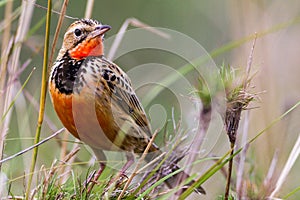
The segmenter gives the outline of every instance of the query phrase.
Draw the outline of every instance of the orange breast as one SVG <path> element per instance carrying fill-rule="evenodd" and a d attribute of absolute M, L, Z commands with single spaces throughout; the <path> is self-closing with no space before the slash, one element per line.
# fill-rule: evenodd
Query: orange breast
<path fill-rule="evenodd" d="M 85 88 L 81 91 L 80 95 L 76 94 L 66 95 L 59 92 L 55 87 L 54 83 L 51 82 L 49 85 L 50 92 L 55 110 L 58 116 L 65 127 L 72 135 L 81 140 L 85 143 L 92 147 L 105 150 L 113 150 L 115 151 L 120 149 L 114 145 L 112 141 L 114 141 L 116 135 L 116 131 L 114 127 L 111 112 L 109 105 L 105 105 L 101 102 L 101 99 L 98 99 Z"/>
<path fill-rule="evenodd" d="M 79 138 L 74 122 L 72 110 L 72 99 L 73 95 L 66 95 L 58 92 L 58 91 L 55 87 L 54 83 L 52 82 L 51 81 L 49 85 L 50 93 L 51 97 L 54 108 L 63 125 L 65 126 L 65 128 L 77 138 L 79 139 Z"/>

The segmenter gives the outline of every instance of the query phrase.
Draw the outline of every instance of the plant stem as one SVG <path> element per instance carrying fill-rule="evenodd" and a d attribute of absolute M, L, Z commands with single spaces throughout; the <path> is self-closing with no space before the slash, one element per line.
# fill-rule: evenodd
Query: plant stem
<path fill-rule="evenodd" d="M 44 58 L 43 62 L 42 81 L 41 85 L 40 106 L 39 113 L 36 131 L 34 144 L 36 144 L 39 142 L 40 138 L 41 129 L 43 121 L 44 116 L 45 104 L 46 95 L 47 83 L 47 74 L 48 54 L 49 41 L 50 31 L 51 11 L 52 0 L 48 0 L 48 5 L 46 23 L 45 43 L 44 48 Z M 38 147 L 34 147 L 30 170 L 28 183 L 26 191 L 26 198 L 24 199 L 28 200 L 30 192 L 32 180 L 37 158 L 38 151 Z"/>
<path fill-rule="evenodd" d="M 229 160 L 228 169 L 228 173 L 226 187 L 225 191 L 225 195 L 224 200 L 228 200 L 229 198 L 229 193 L 231 180 L 232 168 L 233 164 L 233 160 L 234 148 L 235 144 L 233 141 L 231 144 L 231 150 L 230 157 L 233 157 Z"/>

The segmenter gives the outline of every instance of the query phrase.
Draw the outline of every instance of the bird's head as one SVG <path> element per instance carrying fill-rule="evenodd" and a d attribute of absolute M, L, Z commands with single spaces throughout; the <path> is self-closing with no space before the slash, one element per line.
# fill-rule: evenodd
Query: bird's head
<path fill-rule="evenodd" d="M 65 34 L 62 47 L 59 53 L 59 58 L 66 54 L 67 52 L 71 58 L 78 60 L 86 58 L 88 56 L 103 56 L 103 38 L 105 33 L 111 29 L 111 27 L 107 25 L 103 25 L 96 20 L 88 19 L 83 19 L 76 21 L 70 25 Z"/>

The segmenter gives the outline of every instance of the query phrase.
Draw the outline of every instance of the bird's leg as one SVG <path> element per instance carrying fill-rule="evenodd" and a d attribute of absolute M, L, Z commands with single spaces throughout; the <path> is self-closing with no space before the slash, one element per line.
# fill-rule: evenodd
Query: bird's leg
<path fill-rule="evenodd" d="M 125 175 L 126 170 L 134 163 L 134 155 L 130 152 L 126 152 L 126 157 L 127 161 L 122 168 L 120 172 L 121 175 Z"/>
<path fill-rule="evenodd" d="M 127 177 L 125 173 L 130 166 L 134 163 L 134 155 L 130 152 L 126 152 L 126 160 L 127 160 L 126 162 L 121 169 L 115 178 L 113 178 L 110 182 L 111 184 L 115 182 L 116 182 L 117 186 L 121 181 L 122 183 L 123 178 L 127 178 Z"/>
<path fill-rule="evenodd" d="M 87 185 L 90 181 L 91 183 L 91 184 L 87 191 L 87 193 L 90 193 L 92 189 L 97 182 L 98 178 L 100 177 L 106 166 L 105 161 L 106 161 L 106 157 L 102 150 L 97 149 L 93 148 L 92 148 L 99 163 L 100 167 L 96 173 L 91 177 L 91 180 L 87 180 L 89 181 L 85 184 Z"/>
<path fill-rule="evenodd" d="M 91 179 L 91 184 L 87 191 L 87 193 L 90 193 L 95 184 L 96 184 L 98 179 L 101 175 L 104 170 L 106 165 L 102 162 L 98 163 L 100 164 L 100 168 L 98 170 L 91 178 L 92 180 Z"/>

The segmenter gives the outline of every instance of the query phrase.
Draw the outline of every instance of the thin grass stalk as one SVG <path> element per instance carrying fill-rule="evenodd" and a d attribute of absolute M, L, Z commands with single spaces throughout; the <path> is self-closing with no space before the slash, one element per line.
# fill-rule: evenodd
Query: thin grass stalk
<path fill-rule="evenodd" d="M 76 156 L 73 157 L 69 160 L 69 164 L 65 166 L 62 166 L 62 170 L 61 170 L 60 174 L 64 174 L 60 177 L 59 183 L 60 182 L 61 186 L 63 184 L 69 179 L 71 171 L 72 171 L 72 165 L 75 161 L 76 160 Z M 71 152 L 73 152 L 80 148 L 79 143 L 74 143 L 72 148 Z"/>
<path fill-rule="evenodd" d="M 177 143 L 172 146 L 174 147 L 167 152 L 169 153 L 164 153 L 155 159 L 150 163 L 149 163 L 139 170 L 140 171 L 145 168 L 149 165 L 151 165 L 151 163 L 155 163 L 157 158 L 158 161 L 161 158 L 163 158 L 149 174 L 140 184 L 139 187 L 136 188 L 134 192 L 132 192 L 132 196 L 134 196 L 146 185 L 149 180 L 160 168 L 166 160 L 174 150 L 178 144 L 179 143 Z M 177 173 L 173 173 L 173 172 L 170 174 L 174 175 L 176 174 L 183 170 L 182 167 L 181 169 L 176 171 Z M 170 177 L 169 174 L 165 177 Z M 164 176 L 162 179 L 166 180 Z M 151 187 L 154 186 L 153 184 Z M 148 189 L 147 189 L 148 191 L 150 190 Z M 154 190 L 154 187 L 153 188 Z"/>
<path fill-rule="evenodd" d="M 253 34 L 247 36 L 238 40 L 232 41 L 213 51 L 209 52 L 209 56 L 202 56 L 181 67 L 176 71 L 179 73 L 174 73 L 161 80 L 161 84 L 167 87 L 177 80 L 180 76 L 178 74 L 185 75 L 193 70 L 194 70 L 194 68 L 190 63 L 194 63 L 194 66 L 198 66 L 206 63 L 210 58 L 214 58 L 236 48 L 237 48 L 246 43 L 256 38 L 260 38 L 279 31 L 296 24 L 300 23 L 300 16 L 298 16 L 293 19 L 283 23 L 278 24 L 260 32 Z M 159 86 L 154 86 L 156 87 L 151 88 L 144 97 L 143 100 L 143 105 L 149 105 L 157 96 L 164 88 Z"/>
<path fill-rule="evenodd" d="M 210 177 L 213 175 L 223 167 L 229 160 L 229 159 L 233 157 L 239 153 L 239 151 L 238 151 L 231 156 L 225 160 L 225 158 L 233 151 L 228 151 L 222 158 L 218 159 L 218 161 L 213 165 L 201 176 L 187 189 L 180 195 L 178 199 L 181 200 L 183 200 L 187 198 L 194 190 L 194 188 L 196 188 L 200 186 L 202 184 Z"/>
<path fill-rule="evenodd" d="M 26 80 L 22 85 L 20 81 L 13 83 L 18 91 L 13 100 L 11 105 L 14 105 L 15 109 L 15 115 L 17 120 L 17 124 L 18 130 L 22 130 L 18 133 L 18 138 L 27 137 L 31 137 L 32 132 L 30 126 L 30 109 L 27 104 L 26 100 L 24 96 L 24 89 L 31 77 L 35 69 L 34 67 L 31 72 L 28 76 Z M 29 171 L 28 159 L 29 160 L 30 160 L 30 156 L 31 155 L 27 154 L 22 157 L 23 167 L 24 167 L 24 171 Z M 22 139 L 17 143 L 12 143 L 19 146 L 20 146 L 21 149 L 25 149 L 28 145 L 32 143 L 32 141 L 25 141 L 25 143 Z M 28 113 L 25 116 L 24 113 Z"/>
<path fill-rule="evenodd" d="M 198 132 L 191 146 L 190 154 L 185 164 L 187 166 L 188 166 L 186 170 L 184 171 L 188 174 L 190 174 L 193 165 L 192 164 L 196 159 L 197 156 L 199 152 L 205 136 L 207 132 L 211 118 L 211 105 L 207 106 L 204 106 L 199 114 L 200 115 L 199 118 L 198 122 L 199 124 L 198 126 L 200 127 Z"/>
<path fill-rule="evenodd" d="M 265 194 L 269 195 L 274 190 L 275 176 L 274 176 L 276 168 L 277 168 L 279 150 L 276 149 L 272 159 L 266 176 L 263 182 L 264 192 Z"/>
<path fill-rule="evenodd" d="M 232 159 L 234 154 L 234 150 L 235 142 L 231 142 L 231 151 L 230 155 L 231 159 L 229 161 L 228 168 L 228 172 L 227 176 L 226 185 L 225 191 L 224 200 L 228 200 L 229 198 L 230 185 L 231 181 L 232 169 L 233 163 L 233 159 Z"/>
<path fill-rule="evenodd" d="M 201 185 L 205 181 L 219 170 L 232 158 L 241 152 L 244 148 L 252 143 L 259 137 L 268 130 L 272 128 L 275 124 L 281 120 L 292 111 L 296 109 L 300 104 L 300 101 L 297 103 L 284 113 L 278 117 L 273 120 L 269 125 L 262 130 L 255 136 L 251 139 L 243 146 L 237 150 L 236 151 L 233 155 L 233 157 L 229 157 L 228 159 L 223 162 L 222 161 L 232 152 L 230 151 L 228 152 L 221 158 L 211 167 L 200 177 L 183 193 L 181 195 L 179 198 L 179 200 L 181 199 L 182 200 L 186 198 L 187 196 L 193 192 L 193 188 L 195 188 Z"/>
<path fill-rule="evenodd" d="M 0 164 L 1 164 L 17 157 L 37 147 L 46 142 L 55 137 L 63 131 L 66 129 L 63 128 L 59 130 L 54 133 L 48 137 L 37 143 L 17 153 L 4 159 L 0 160 Z M 10 180 L 13 181 L 15 180 Z"/>
<path fill-rule="evenodd" d="M 271 123 L 262 130 L 255 136 L 250 140 L 249 141 L 248 143 L 252 143 L 253 142 L 265 132 L 271 128 L 280 121 L 291 112 L 294 110 L 299 106 L 300 106 L 300 101 L 298 101 L 298 102 L 285 112 L 283 114 L 276 118 L 272 121 L 271 122 Z"/>
<path fill-rule="evenodd" d="M 145 199 L 142 197 L 144 197 L 148 194 L 158 186 L 165 182 L 168 179 L 173 176 L 174 176 L 179 173 L 184 169 L 181 168 L 171 173 L 166 176 L 163 177 L 156 182 L 152 185 L 140 195 L 136 199 L 136 200 L 140 200 Z M 189 179 L 191 179 L 194 177 L 191 177 L 188 179 L 187 184 L 188 182 L 189 181 L 192 181 L 190 180 Z M 179 187 L 183 185 L 181 185 L 180 185 L 175 188 L 181 188 Z M 172 194 L 167 195 L 170 196 L 174 194 Z M 185 184 L 184 182 L 180 184 Z M 167 198 L 170 199 L 174 199 L 172 198 Z M 161 198 L 164 199 L 166 198 Z"/>
<path fill-rule="evenodd" d="M 243 184 L 243 175 L 245 163 L 247 150 L 248 150 L 248 146 L 247 144 L 241 153 L 237 168 L 236 188 L 238 199 L 241 199 L 243 196 L 244 191 L 242 190 L 244 189 Z M 245 113 L 243 128 L 243 131 L 241 145 L 245 145 L 247 140 L 248 133 L 249 127 L 249 111 L 248 109 Z"/>
<path fill-rule="evenodd" d="M 49 59 L 49 62 L 48 69 L 50 69 L 53 63 L 53 60 L 56 46 L 59 35 L 62 25 L 66 12 L 67 7 L 69 2 L 69 0 L 64 0 L 64 1 L 61 8 L 58 22 L 56 28 L 53 41 L 52 44 L 51 51 Z M 67 153 L 67 144 L 65 143 L 60 142 L 59 145 L 61 148 L 61 152 L 60 157 L 61 161 Z M 67 139 L 68 135 L 68 133 L 64 132 L 63 138 L 66 139 Z M 64 171 L 64 167 L 61 168 L 61 172 L 63 175 Z M 77 145 L 78 147 L 78 143 L 73 145 Z M 63 179 L 60 179 L 60 181 L 63 181 Z"/>
<path fill-rule="evenodd" d="M 43 187 L 43 193 L 42 191 L 43 199 L 45 199 L 48 189 L 48 187 L 49 183 L 54 182 L 51 180 L 56 179 L 57 181 L 58 177 L 55 177 L 56 174 L 58 170 L 65 167 L 70 159 L 76 155 L 80 149 L 80 146 L 72 151 L 61 160 L 61 162 L 55 162 L 58 160 L 56 160 L 53 162 L 51 167 L 49 171 L 45 176 Z"/>
<path fill-rule="evenodd" d="M 167 34 L 146 24 L 142 22 L 135 18 L 129 18 L 125 20 L 125 21 L 122 25 L 117 34 L 112 45 L 111 46 L 110 50 L 107 55 L 107 59 L 111 61 L 114 57 L 117 51 L 118 47 L 119 47 L 127 29 L 129 26 L 130 25 L 134 26 L 135 27 L 142 28 L 160 36 L 161 37 L 168 39 L 171 37 Z"/>
<path fill-rule="evenodd" d="M 300 154 L 300 135 L 299 133 L 298 138 L 293 148 L 285 165 L 276 183 L 275 189 L 272 192 L 270 196 L 270 198 L 274 198 L 274 197 L 280 189 L 281 188 L 289 173 L 291 169 L 294 165 L 296 161 Z"/>
<path fill-rule="evenodd" d="M 15 47 L 13 52 L 11 58 L 9 58 L 11 61 L 11 65 L 10 65 L 8 81 L 6 82 L 12 82 L 19 63 L 19 59 L 21 50 L 21 45 L 24 40 L 29 29 L 30 24 L 34 6 L 30 3 L 26 1 L 22 1 L 22 9 L 20 18 L 16 35 L 14 42 Z M 4 142 L 6 138 L 7 132 L 10 122 L 11 115 L 11 111 L 9 111 L 2 124 L 0 124 L 0 158 L 1 160 L 3 156 L 4 146 Z M 14 92 L 14 87 L 16 87 L 12 84 L 9 84 L 7 87 L 4 99 L 4 103 L 3 110 L 8 110 L 8 109 L 12 101 Z M 2 165 L 0 163 L 0 170 L 1 172 L 1 167 Z"/>
<path fill-rule="evenodd" d="M 91 18 L 94 4 L 94 0 L 88 0 L 87 3 L 85 13 L 85 18 Z"/>
<path fill-rule="evenodd" d="M 24 83 L 16 93 L 11 101 L 10 105 L 8 105 L 7 111 L 6 109 L 0 119 L 0 126 L 4 120 L 5 120 L 11 109 L 14 105 L 17 99 L 22 92 L 24 88 L 28 82 L 32 75 L 34 70 L 36 69 L 34 67 L 33 69 L 27 78 Z"/>
<path fill-rule="evenodd" d="M 158 132 L 159 131 L 155 131 L 152 137 L 143 153 L 134 169 L 133 172 L 126 183 L 121 193 L 118 198 L 118 200 L 121 200 L 123 195 L 124 195 L 126 190 L 129 186 L 129 185 L 133 179 L 136 175 L 138 170 L 139 169 L 142 162 L 146 156 L 150 148 L 151 147 Z"/>
<path fill-rule="evenodd" d="M 168 158 L 169 158 L 171 153 L 174 152 L 176 147 L 180 144 L 180 140 L 176 140 L 176 141 L 170 150 L 168 150 L 167 154 L 166 152 L 162 153 L 159 157 L 156 158 L 139 170 L 140 171 L 141 171 L 149 166 L 147 165 L 153 165 L 153 163 L 155 163 L 159 160 L 161 161 L 157 164 L 156 164 L 155 168 L 151 170 L 151 174 L 150 172 L 144 179 L 143 177 L 143 181 L 139 183 L 139 187 L 136 188 L 134 192 L 132 192 L 131 196 L 134 197 L 142 188 L 146 186 L 147 183 L 163 165 Z M 149 188 L 145 191 L 149 191 L 146 193 L 150 193 L 153 188 L 154 190 L 154 188 L 162 183 L 161 180 L 166 180 L 165 177 L 171 177 L 169 173 L 168 175 L 162 178 L 157 182 L 151 186 L 150 185 L 151 191 Z M 180 168 L 179 170 L 176 170 L 176 173 L 172 172 L 172 176 L 184 170 L 184 168 Z M 179 126 L 178 124 L 178 127 L 174 126 L 174 133 L 178 128 Z M 157 183 L 160 182 L 159 184 Z M 139 173 L 138 171 L 137 173 Z M 157 186 L 154 186 L 155 185 Z"/>
<path fill-rule="evenodd" d="M 233 155 L 239 126 L 240 121 L 241 113 L 249 103 L 247 99 L 248 97 L 245 95 L 243 95 L 241 101 L 242 101 L 246 102 L 241 104 L 237 100 L 239 99 L 233 99 L 226 103 L 228 104 L 226 110 L 225 122 L 228 136 L 231 144 L 231 148 L 232 150 L 231 155 L 232 159 L 229 162 L 228 169 L 228 173 L 224 199 L 227 200 L 229 199 L 229 195 L 231 180 L 232 171 L 233 163 L 233 159 L 232 155 Z M 245 93 L 248 88 L 250 83 L 249 78 L 252 64 L 253 60 L 254 49 L 255 47 L 257 37 L 257 33 L 255 33 L 255 36 L 250 52 L 247 62 L 246 70 L 246 74 L 245 76 L 242 84 L 243 88 L 239 93 L 241 94 L 241 92 Z"/>
<path fill-rule="evenodd" d="M 26 137 L 32 137 L 32 131 L 30 125 L 31 120 L 30 119 L 31 107 L 29 107 L 27 101 L 26 103 L 26 98 L 24 94 L 24 89 L 35 69 L 34 67 L 27 79 L 24 83 L 23 86 L 20 81 L 16 82 L 15 85 L 18 88 L 20 88 L 15 98 L 16 102 L 14 106 L 15 108 L 15 114 L 17 121 L 18 130 L 21 130 L 17 133 L 19 138 Z M 23 167 L 24 165 L 24 171 L 29 171 L 28 159 L 29 160 L 31 159 L 29 154 L 27 154 L 22 157 Z M 19 143 L 21 149 L 24 149 L 33 142 L 31 141 L 33 140 L 25 142 L 21 139 Z M 16 74 L 18 80 L 19 79 L 20 73 Z M 23 114 L 26 113 L 26 115 Z"/>
<path fill-rule="evenodd" d="M 40 138 L 41 129 L 43 121 L 44 116 L 45 104 L 46 97 L 47 83 L 47 75 L 48 55 L 49 43 L 50 31 L 51 11 L 52 1 L 48 0 L 48 6 L 46 22 L 45 44 L 44 49 L 44 56 L 43 65 L 41 89 L 40 100 L 40 107 L 37 125 L 34 144 L 36 144 L 39 142 Z M 32 180 L 37 158 L 38 151 L 38 147 L 35 147 L 33 151 L 32 159 L 31 163 L 30 172 L 29 178 L 26 191 L 25 198 L 27 200 L 29 199 Z"/>
<path fill-rule="evenodd" d="M 53 60 L 55 49 L 57 42 L 58 38 L 61 28 L 66 12 L 67 7 L 69 2 L 69 0 L 64 0 L 60 13 L 60 15 L 55 32 L 54 37 L 52 44 L 51 51 L 49 59 L 49 70 L 51 65 L 52 67 Z"/>
<path fill-rule="evenodd" d="M 18 6 L 20 7 L 14 9 L 11 15 L 9 20 L 7 21 L 5 20 L 0 22 L 0 32 L 4 31 L 8 24 L 9 23 L 11 23 L 12 25 L 13 21 L 17 20 L 20 15 L 22 12 L 22 6 Z"/>
<path fill-rule="evenodd" d="M 292 196 L 296 194 L 295 193 L 299 192 L 300 190 L 300 186 L 296 188 L 283 197 L 282 199 L 287 199 Z"/>
<path fill-rule="evenodd" d="M 25 89 L 23 91 L 24 95 L 26 98 L 30 103 L 33 107 L 36 112 L 40 111 L 39 110 L 39 105 L 37 101 L 32 95 L 30 92 Z M 44 115 L 44 120 L 50 129 L 51 131 L 56 132 L 54 131 L 58 130 L 57 126 L 53 123 L 49 117 L 50 116 Z M 62 138 L 58 137 L 57 136 L 56 141 L 60 147 L 62 144 L 61 139 Z"/>
<path fill-rule="evenodd" d="M 3 90 L 4 85 L 6 78 L 5 73 L 6 75 L 7 69 L 7 62 L 6 62 L 8 58 L 7 50 L 10 38 L 11 27 L 11 23 L 7 23 L 7 25 L 4 30 L 3 32 L 2 41 L 1 52 L 2 52 L 1 56 L 0 67 L 0 78 L 1 76 L 0 83 L 0 91 Z M 9 22 L 12 14 L 13 2 L 14 1 L 9 1 L 6 3 L 5 10 L 4 21 L 7 22 Z M 0 112 L 1 114 L 3 110 L 3 106 L 1 103 L 0 108 Z"/>

